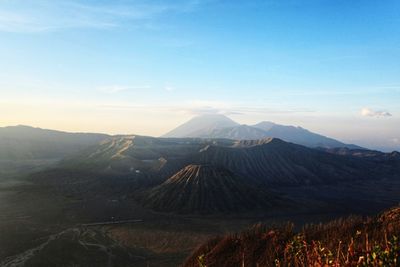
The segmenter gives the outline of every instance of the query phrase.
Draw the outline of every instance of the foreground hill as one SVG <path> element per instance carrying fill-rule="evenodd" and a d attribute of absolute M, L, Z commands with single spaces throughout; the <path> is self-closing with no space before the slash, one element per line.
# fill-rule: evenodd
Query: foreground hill
<path fill-rule="evenodd" d="M 146 195 L 143 201 L 145 205 L 155 210 L 167 212 L 192 213 L 238 212 L 244 212 L 257 209 L 268 209 L 277 202 L 273 195 L 262 189 L 258 188 L 253 184 L 246 180 L 237 176 L 229 170 L 211 165 L 188 165 L 160 185 L 150 190 Z"/>
<path fill-rule="evenodd" d="M 245 232 L 215 238 L 200 246 L 186 261 L 182 266 L 191 267 L 206 266 L 210 267 L 273 266 L 399 266 L 400 260 L 400 241 L 398 237 L 400 233 L 400 208 L 396 207 L 373 218 L 350 217 L 346 219 L 339 219 L 326 224 L 312 225 L 307 226 L 299 232 L 293 231 L 293 225 L 289 224 L 285 227 L 271 228 L 261 225 L 257 225 Z"/>
<path fill-rule="evenodd" d="M 311 132 L 303 128 L 299 127 L 281 125 L 265 121 L 251 126 L 245 125 L 240 125 L 227 117 L 222 115 L 205 115 L 196 117 L 181 125 L 164 135 L 163 137 L 174 137 L 178 138 L 187 137 L 210 138 L 222 138 L 240 140 L 253 140 L 273 137 L 281 139 L 285 141 L 294 143 L 310 147 L 319 147 L 328 148 L 347 147 L 352 149 L 361 148 L 355 145 L 347 144 L 325 136 Z"/>

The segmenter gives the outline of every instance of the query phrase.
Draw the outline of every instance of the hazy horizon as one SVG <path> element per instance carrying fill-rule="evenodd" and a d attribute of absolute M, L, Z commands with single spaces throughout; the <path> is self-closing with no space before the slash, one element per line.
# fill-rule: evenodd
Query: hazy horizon
<path fill-rule="evenodd" d="M 159 136 L 199 114 L 225 114 L 241 124 L 252 124 L 262 121 L 298 126 L 346 142 L 377 149 L 400 150 L 400 51 L 398 46 L 400 23 L 398 16 L 400 5 L 396 0 L 377 4 L 373 1 L 357 1 L 353 2 L 316 0 L 305 3 L 301 1 L 238 1 L 234 3 L 220 0 L 140 1 L 62 1 L 39 0 L 31 2 L 0 0 L 0 126 L 16 125 L 20 124 L 65 131 L 94 132 Z"/>
<path fill-rule="evenodd" d="M 213 113 L 207 113 L 209 114 L 196 115 L 189 117 L 189 119 L 180 123 L 165 131 L 160 134 L 156 135 L 143 133 L 131 132 L 109 132 L 105 131 L 75 130 L 54 128 L 44 127 L 32 125 L 22 124 L 8 125 L 0 126 L 1 127 L 26 126 L 29 127 L 38 128 L 46 130 L 52 130 L 68 132 L 73 133 L 97 133 L 113 135 L 137 135 L 157 137 L 161 137 L 165 134 L 179 126 L 183 124 L 196 117 L 204 115 L 216 115 Z M 378 142 L 376 143 L 372 140 L 367 140 L 363 142 L 362 140 L 348 140 L 341 139 L 337 140 L 350 144 L 353 144 L 361 146 L 365 148 L 371 149 L 375 149 L 380 150 L 386 152 L 391 152 L 399 149 L 395 146 L 386 146 Z M 239 121 L 233 120 L 242 125 L 253 125 L 263 121 L 259 121 L 252 123 L 246 124 Z M 287 125 L 292 126 L 305 128 L 302 125 L 298 125 L 294 124 L 295 125 Z M 334 136 L 326 136 L 331 138 L 338 139 Z M 221 114 L 227 117 L 232 119 L 232 116 L 228 116 Z M 316 132 L 314 133 L 321 134 L 320 132 Z M 272 122 L 278 124 L 280 123 L 274 122 Z M 314 132 L 311 130 L 306 128 L 306 129 Z"/>

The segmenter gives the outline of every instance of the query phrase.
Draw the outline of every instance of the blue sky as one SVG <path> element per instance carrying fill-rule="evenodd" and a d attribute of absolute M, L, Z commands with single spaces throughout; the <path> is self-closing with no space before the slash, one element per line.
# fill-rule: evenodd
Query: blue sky
<path fill-rule="evenodd" d="M 400 1 L 287 0 L 251 1 L 195 0 L 162 1 L 0 0 L 0 125 L 23 124 L 74 131 L 97 131 L 115 133 L 133 133 L 159 135 L 195 115 L 213 112 L 227 114 L 239 122 L 250 124 L 262 120 L 269 120 L 284 124 L 300 125 L 314 131 L 347 141 L 378 148 L 400 150 Z"/>

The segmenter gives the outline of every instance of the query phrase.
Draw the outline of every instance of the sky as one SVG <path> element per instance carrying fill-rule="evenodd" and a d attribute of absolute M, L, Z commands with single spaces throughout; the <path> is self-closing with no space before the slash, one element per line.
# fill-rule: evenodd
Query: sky
<path fill-rule="evenodd" d="M 159 136 L 196 115 L 212 113 L 225 114 L 242 124 L 251 124 L 265 120 L 283 124 L 300 126 L 328 136 L 367 147 L 387 150 L 400 149 L 400 1 L 342 0 L 266 0 L 262 1 L 192 0 L 159 1 L 127 0 L 106 1 L 82 0 L 0 0 L 0 126 L 24 124 L 38 127 L 71 131 L 138 134 Z"/>

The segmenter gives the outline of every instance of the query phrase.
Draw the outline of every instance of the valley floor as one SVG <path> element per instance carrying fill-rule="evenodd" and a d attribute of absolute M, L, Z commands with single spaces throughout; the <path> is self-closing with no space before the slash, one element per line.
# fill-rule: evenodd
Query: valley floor
<path fill-rule="evenodd" d="M 98 252 L 105 259 L 96 266 L 161 266 L 176 266 L 183 262 L 193 249 L 213 236 L 239 231 L 259 222 L 269 225 L 276 225 L 290 220 L 299 227 L 307 223 L 326 221 L 350 214 L 370 215 L 396 204 L 400 202 L 400 183 L 396 181 L 385 181 L 362 183 L 347 185 L 334 185 L 326 186 L 279 188 L 279 193 L 289 198 L 293 204 L 275 211 L 243 215 L 194 216 L 157 213 L 144 208 L 131 199 L 112 199 L 94 195 L 89 199 L 78 198 L 57 193 L 51 189 L 22 180 L 13 181 L 2 179 L 0 183 L 0 261 L 5 266 L 18 266 L 11 263 L 25 263 L 25 266 L 42 266 L 56 262 L 56 259 L 78 263 L 84 258 L 99 257 Z M 89 226 L 84 224 L 122 220 L 136 220 L 119 224 Z"/>

